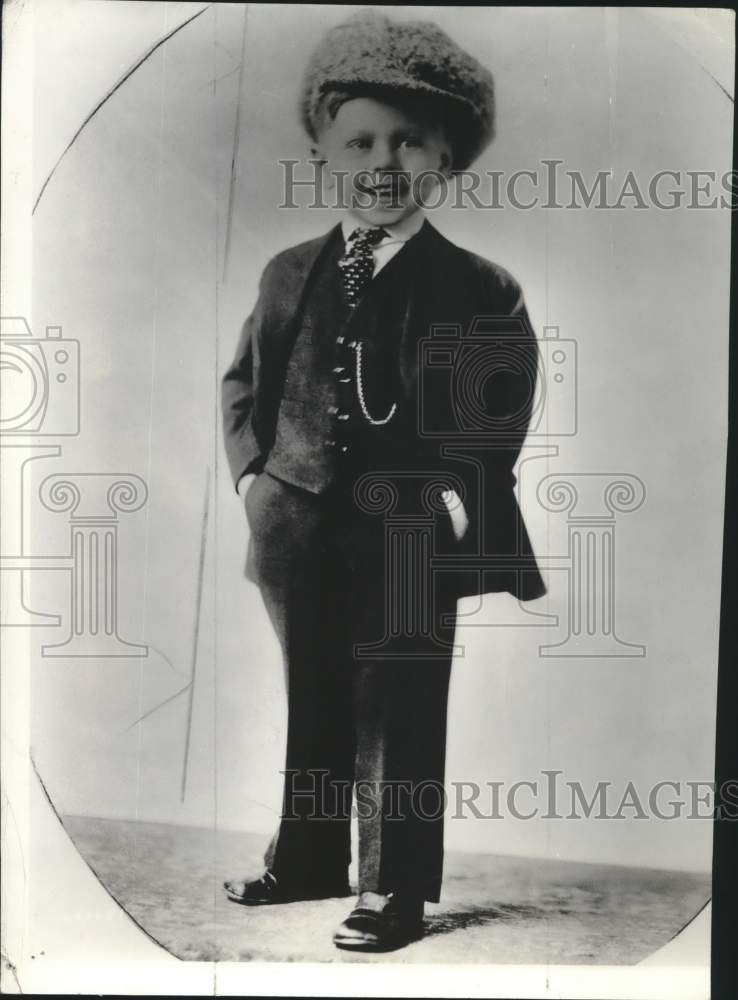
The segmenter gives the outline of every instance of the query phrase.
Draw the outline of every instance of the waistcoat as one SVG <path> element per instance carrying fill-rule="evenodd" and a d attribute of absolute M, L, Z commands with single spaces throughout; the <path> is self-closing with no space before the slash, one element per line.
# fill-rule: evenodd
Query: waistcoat
<path fill-rule="evenodd" d="M 338 262 L 345 249 L 340 231 L 315 265 L 301 315 L 297 319 L 295 340 L 286 370 L 274 442 L 265 466 L 268 472 L 289 483 L 315 493 L 322 493 L 340 476 L 380 467 L 392 448 L 393 418 L 383 424 L 394 403 L 399 404 L 400 385 L 398 353 L 409 291 L 408 277 L 409 243 L 390 260 L 369 285 L 356 308 L 352 312 L 346 299 Z"/>

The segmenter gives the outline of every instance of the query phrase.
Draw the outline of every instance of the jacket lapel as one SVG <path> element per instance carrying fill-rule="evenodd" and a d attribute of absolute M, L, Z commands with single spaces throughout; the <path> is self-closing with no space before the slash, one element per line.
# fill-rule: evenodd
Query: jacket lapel
<path fill-rule="evenodd" d="M 310 290 L 311 280 L 318 263 L 330 244 L 340 234 L 340 225 L 336 225 L 324 235 L 299 246 L 290 254 L 287 267 L 282 270 L 281 275 L 282 288 L 277 298 L 277 303 L 281 313 L 279 325 L 287 339 L 296 335 L 296 324 L 303 312 L 306 298 Z"/>
<path fill-rule="evenodd" d="M 411 256 L 406 262 L 410 276 L 408 296 L 402 324 L 400 358 L 401 377 L 406 393 L 412 392 L 417 378 L 418 340 L 430 334 L 429 323 L 433 318 L 442 323 L 444 316 L 437 315 L 433 303 L 439 294 L 448 300 L 453 269 L 450 265 L 455 247 L 426 220 L 422 227 L 400 252 Z M 301 245 L 290 255 L 289 266 L 282 271 L 282 294 L 278 294 L 278 305 L 281 315 L 276 327 L 281 330 L 279 355 L 286 361 L 297 333 L 297 329 L 318 263 L 334 239 L 342 238 L 341 227 L 338 223 L 323 236 Z"/>
<path fill-rule="evenodd" d="M 407 251 L 411 252 L 409 290 L 402 328 L 400 358 L 401 376 L 406 393 L 414 391 L 418 373 L 418 344 L 421 339 L 430 335 L 430 322 L 443 322 L 444 316 L 436 312 L 434 302 L 440 293 L 446 302 L 452 297 L 453 269 L 449 267 L 449 251 L 454 249 L 453 244 L 448 241 L 426 220 L 418 233 L 408 244 Z"/>

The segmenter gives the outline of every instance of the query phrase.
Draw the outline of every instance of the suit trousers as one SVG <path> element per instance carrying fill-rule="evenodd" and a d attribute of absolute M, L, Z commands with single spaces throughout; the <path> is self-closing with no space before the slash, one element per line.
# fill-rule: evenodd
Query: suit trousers
<path fill-rule="evenodd" d="M 310 493 L 262 471 L 247 492 L 245 504 L 251 532 L 246 574 L 257 583 L 282 649 L 287 693 L 288 725 L 282 817 L 264 860 L 279 880 L 309 892 L 345 882 L 351 857 L 350 824 L 354 798 L 359 830 L 359 890 L 388 894 L 402 889 L 428 901 L 438 901 L 442 876 L 444 787 L 447 704 L 455 622 L 456 596 L 440 587 L 429 593 L 428 627 L 419 630 L 417 619 L 400 628 L 395 651 L 387 625 L 389 609 L 385 524 L 383 518 L 358 508 L 350 484 L 339 481 L 322 494 Z M 410 586 L 430 586 L 430 580 L 415 581 Z"/>

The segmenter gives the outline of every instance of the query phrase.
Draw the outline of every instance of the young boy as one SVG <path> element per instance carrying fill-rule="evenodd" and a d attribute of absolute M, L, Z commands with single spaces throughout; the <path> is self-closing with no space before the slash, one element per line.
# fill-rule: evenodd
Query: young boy
<path fill-rule="evenodd" d="M 225 444 L 236 488 L 244 499 L 251 532 L 246 573 L 259 586 L 284 654 L 288 701 L 288 727 L 282 820 L 265 857 L 267 869 L 260 878 L 225 882 L 228 899 L 252 906 L 349 894 L 351 793 L 356 792 L 359 834 L 359 900 L 333 938 L 339 947 L 373 951 L 400 947 L 421 934 L 424 901 L 439 901 L 442 866 L 446 710 L 457 598 L 489 591 L 509 591 L 525 601 L 545 592 L 513 492 L 513 467 L 528 427 L 534 383 L 535 347 L 518 283 L 502 268 L 455 246 L 437 232 L 418 209 L 419 195 L 471 163 L 493 137 L 493 88 L 491 75 L 432 23 L 393 21 L 370 9 L 329 31 L 308 65 L 302 97 L 302 120 L 329 177 L 347 177 L 349 210 L 330 233 L 276 255 L 262 275 L 259 297 L 222 384 Z M 421 342 L 439 325 L 462 332 L 479 328 L 479 317 L 503 318 L 505 340 L 528 354 L 522 361 L 480 367 L 475 391 L 495 430 L 493 447 L 481 447 L 471 431 L 465 453 L 464 419 L 445 429 L 456 400 L 449 368 L 440 368 L 447 390 L 423 387 Z M 395 580 L 382 504 L 407 525 L 433 523 L 433 554 L 448 560 L 451 571 L 431 574 L 427 554 L 415 560 L 415 576 Z M 427 489 L 439 481 L 446 486 L 440 505 Z M 415 793 L 441 789 L 432 803 Z M 428 622 L 410 619 L 419 605 Z M 446 430 L 454 450 L 440 447 Z"/>

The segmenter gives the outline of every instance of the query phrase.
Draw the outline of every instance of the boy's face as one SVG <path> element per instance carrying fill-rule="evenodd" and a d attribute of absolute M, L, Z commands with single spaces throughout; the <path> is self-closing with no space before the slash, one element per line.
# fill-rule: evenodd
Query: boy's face
<path fill-rule="evenodd" d="M 326 117 L 316 153 L 325 160 L 329 176 L 344 173 L 346 198 L 351 212 L 366 225 L 392 225 L 416 211 L 438 182 L 437 173 L 450 174 L 451 148 L 441 124 L 433 120 L 417 101 L 394 105 L 370 98 L 359 97 L 342 103 L 333 120 Z"/>

